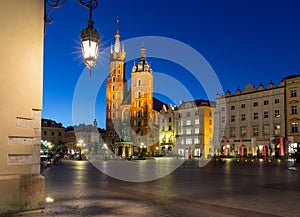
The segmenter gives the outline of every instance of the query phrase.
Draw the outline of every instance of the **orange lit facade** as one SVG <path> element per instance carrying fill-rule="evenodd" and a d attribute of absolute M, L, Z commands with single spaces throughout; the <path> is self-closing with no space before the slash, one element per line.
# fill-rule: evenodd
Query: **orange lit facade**
<path fill-rule="evenodd" d="M 153 97 L 153 80 L 152 69 L 146 59 L 146 50 L 143 46 L 140 51 L 140 58 L 137 63 L 132 67 L 131 78 L 131 87 L 128 89 L 127 81 L 125 77 L 125 61 L 126 55 L 124 47 L 120 43 L 120 35 L 118 29 L 115 38 L 115 44 L 111 47 L 110 62 L 110 74 L 107 79 L 106 94 L 106 139 L 107 145 L 111 147 L 115 154 L 123 157 L 127 157 L 134 154 L 148 154 L 152 155 L 155 146 L 158 142 L 158 121 L 159 111 L 162 107 L 163 103 Z"/>

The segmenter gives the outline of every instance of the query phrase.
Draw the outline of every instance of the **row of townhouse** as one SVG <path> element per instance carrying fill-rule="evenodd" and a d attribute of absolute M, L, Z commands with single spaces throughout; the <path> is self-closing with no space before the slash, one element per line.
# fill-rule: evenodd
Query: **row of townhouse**
<path fill-rule="evenodd" d="M 299 129 L 300 115 L 299 109 L 300 107 L 300 75 L 293 75 L 282 79 L 278 86 L 274 85 L 272 80 L 266 88 L 261 83 L 256 89 L 253 84 L 248 84 L 242 91 L 238 88 L 234 94 L 227 90 L 225 95 L 216 94 L 216 109 L 214 119 L 214 149 L 216 154 L 233 155 L 261 156 L 265 151 L 264 155 L 273 156 L 285 156 L 290 155 L 297 151 L 300 141 L 300 133 Z"/>

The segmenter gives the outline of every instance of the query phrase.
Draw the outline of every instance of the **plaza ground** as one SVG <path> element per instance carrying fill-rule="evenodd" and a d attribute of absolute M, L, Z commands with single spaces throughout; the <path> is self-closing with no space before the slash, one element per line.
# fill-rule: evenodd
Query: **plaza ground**
<path fill-rule="evenodd" d="M 62 216 L 292 216 L 300 216 L 300 178 L 299 165 L 293 166 L 291 162 L 283 161 L 239 161 L 233 160 L 221 161 L 212 161 L 200 168 L 198 160 L 186 160 L 175 172 L 156 180 L 145 182 L 126 182 L 112 178 L 104 174 L 87 161 L 72 161 L 64 160 L 61 165 L 53 165 L 43 168 L 42 173 L 46 178 L 46 196 L 52 198 L 53 202 L 45 204 L 45 209 L 30 213 L 30 215 L 39 217 Z M 143 162 L 135 162 L 139 165 Z"/>

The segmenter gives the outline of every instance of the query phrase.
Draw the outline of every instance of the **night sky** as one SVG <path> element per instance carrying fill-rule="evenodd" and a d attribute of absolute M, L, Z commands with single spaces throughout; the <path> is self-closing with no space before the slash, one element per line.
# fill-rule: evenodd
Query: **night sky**
<path fill-rule="evenodd" d="M 277 86 L 281 79 L 289 75 L 300 73 L 300 2 L 296 0 L 250 0 L 177 0 L 173 1 L 165 0 L 126 1 L 122 0 L 99 0 L 99 6 L 93 12 L 94 27 L 100 32 L 101 38 L 100 50 L 104 50 L 113 43 L 116 30 L 116 17 L 120 20 L 119 29 L 122 40 L 143 36 L 161 36 L 177 40 L 186 44 L 201 54 L 211 66 L 218 78 L 225 93 L 228 89 L 234 93 L 238 86 L 242 91 L 249 82 L 257 87 L 261 81 L 266 87 L 272 79 Z M 55 23 L 46 25 L 44 60 L 43 118 L 47 118 L 60 122 L 65 126 L 73 125 L 72 114 L 73 98 L 76 85 L 82 73 L 89 74 L 82 62 L 80 43 L 80 31 L 87 26 L 88 10 L 78 4 L 76 0 L 67 0 L 64 6 L 51 12 Z M 182 83 L 192 94 L 191 99 L 181 98 L 188 100 L 207 97 L 200 84 L 196 82 L 187 70 L 175 63 L 157 58 L 148 58 L 154 72 L 166 73 Z M 99 127 L 105 127 L 105 82 L 99 88 L 93 118 L 97 119 Z M 97 72 L 107 76 L 107 66 L 100 53 L 98 66 L 92 73 L 91 82 L 97 78 Z M 164 94 L 155 94 L 156 97 L 168 103 L 179 104 L 179 101 L 169 100 L 168 92 Z M 127 78 L 129 80 L 133 61 L 129 61 L 126 66 Z M 143 42 L 141 41 L 137 44 L 136 55 L 139 56 L 139 49 Z M 151 49 L 145 40 L 144 46 L 151 54 Z M 90 125 L 93 119 L 85 121 Z M 177 55 L 181 57 L 181 53 L 177 50 Z M 170 53 L 174 51 L 170 47 Z M 189 58 L 187 55 L 181 58 Z"/>

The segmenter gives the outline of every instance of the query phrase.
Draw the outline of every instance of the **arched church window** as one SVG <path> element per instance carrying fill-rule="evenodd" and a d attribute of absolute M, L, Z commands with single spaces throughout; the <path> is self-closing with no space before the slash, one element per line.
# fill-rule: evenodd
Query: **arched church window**
<path fill-rule="evenodd" d="M 137 79 L 137 86 L 141 86 L 141 79 Z"/>
<path fill-rule="evenodd" d="M 115 89 L 115 86 L 113 84 L 112 86 L 112 91 L 116 90 Z"/>
<path fill-rule="evenodd" d="M 115 81 L 115 77 L 113 75 L 112 80 L 113 84 Z"/>

